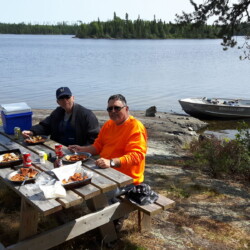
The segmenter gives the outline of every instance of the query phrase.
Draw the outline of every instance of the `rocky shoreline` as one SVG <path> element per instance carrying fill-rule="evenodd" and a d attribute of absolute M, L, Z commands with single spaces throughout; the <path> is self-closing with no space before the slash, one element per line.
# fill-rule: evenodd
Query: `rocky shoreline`
<path fill-rule="evenodd" d="M 147 156 L 155 156 L 169 158 L 178 156 L 182 154 L 181 148 L 188 143 L 193 139 L 198 137 L 197 131 L 207 126 L 207 123 L 186 115 L 172 113 L 162 112 L 156 112 L 154 117 L 150 117 L 146 116 L 146 111 L 130 111 L 130 114 L 140 120 L 145 126 L 148 132 L 148 149 Z M 51 113 L 52 110 L 44 109 L 33 109 L 33 124 L 37 123 Z M 93 111 L 97 117 L 101 125 L 110 118 L 109 117 L 106 111 Z"/>

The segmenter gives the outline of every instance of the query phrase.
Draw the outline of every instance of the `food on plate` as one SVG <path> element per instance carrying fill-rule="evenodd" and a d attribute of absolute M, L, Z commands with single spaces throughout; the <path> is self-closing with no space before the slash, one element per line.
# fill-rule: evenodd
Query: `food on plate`
<path fill-rule="evenodd" d="M 88 158 L 87 155 L 82 154 L 80 155 L 67 155 L 65 156 L 65 160 L 74 162 L 75 161 L 80 161 L 84 160 Z"/>
<path fill-rule="evenodd" d="M 25 177 L 25 176 L 21 174 L 17 174 L 11 177 L 12 182 L 13 181 L 24 181 Z"/>
<path fill-rule="evenodd" d="M 26 139 L 25 142 L 30 143 L 35 143 L 44 142 L 45 140 L 45 138 L 41 136 L 37 135 L 38 136 L 30 136 L 30 138 Z"/>
<path fill-rule="evenodd" d="M 1 158 L 0 162 L 7 162 L 16 161 L 20 160 L 20 156 L 15 154 L 16 153 L 6 153 L 2 155 L 1 154 Z"/>
<path fill-rule="evenodd" d="M 18 173 L 10 178 L 12 179 L 10 180 L 15 181 L 24 181 L 26 176 L 27 177 L 30 179 L 34 178 L 38 173 L 39 172 L 34 169 L 30 168 L 21 168 L 20 171 L 20 173 Z"/>
<path fill-rule="evenodd" d="M 74 175 L 69 177 L 68 180 L 64 179 L 62 181 L 63 184 L 65 184 L 78 181 L 82 181 L 88 178 L 88 176 L 86 175 L 83 176 L 81 173 L 75 173 Z"/>

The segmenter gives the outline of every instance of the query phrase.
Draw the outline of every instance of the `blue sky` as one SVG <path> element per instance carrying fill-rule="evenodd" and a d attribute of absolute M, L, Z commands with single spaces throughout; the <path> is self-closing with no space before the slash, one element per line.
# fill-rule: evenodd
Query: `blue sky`
<path fill-rule="evenodd" d="M 36 24 L 55 24 L 64 21 L 71 23 L 76 23 L 77 21 L 81 21 L 87 23 L 98 19 L 98 16 L 102 22 L 113 18 L 113 13 L 116 12 L 116 15 L 122 18 L 125 18 L 125 14 L 129 13 L 129 19 L 135 20 L 140 14 L 140 18 L 146 20 L 153 20 L 155 14 L 157 20 L 160 19 L 167 22 L 174 21 L 176 13 L 181 14 L 183 10 L 186 11 L 192 11 L 192 7 L 189 0 L 2 0 L 0 6 L 0 22 L 5 23 L 22 23 L 20 22 Z M 201 0 L 196 0 L 196 2 L 200 3 L 204 2 Z"/>

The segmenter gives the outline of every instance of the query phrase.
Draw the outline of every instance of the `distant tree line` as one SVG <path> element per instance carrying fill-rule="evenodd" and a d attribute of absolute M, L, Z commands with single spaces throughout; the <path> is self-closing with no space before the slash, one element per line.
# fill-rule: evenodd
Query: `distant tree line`
<path fill-rule="evenodd" d="M 77 24 L 69 25 L 65 22 L 63 22 L 55 25 L 51 25 L 29 24 L 22 23 L 16 24 L 10 24 L 0 23 L 0 34 L 50 34 L 75 35 L 79 29 L 79 25 Z"/>
<path fill-rule="evenodd" d="M 173 23 L 168 23 L 158 20 L 154 17 L 154 20 L 150 21 L 143 20 L 138 17 L 135 21 L 129 20 L 128 14 L 125 15 L 125 19 L 122 19 L 114 14 L 113 20 L 102 22 L 99 20 L 88 23 L 89 24 L 83 23 L 70 25 L 65 22 L 59 23 L 55 25 L 35 25 L 22 23 L 16 24 L 8 24 L 0 23 L 0 33 L 3 34 L 67 34 L 74 35 L 79 38 L 103 38 L 126 39 L 155 39 L 186 38 L 196 38 L 200 39 L 205 38 L 219 38 L 223 37 L 222 31 L 223 31 L 222 27 L 218 25 L 197 24 L 189 23 L 191 24 Z M 241 24 L 244 29 L 250 29 L 249 25 Z M 240 30 L 236 35 L 241 35 Z"/>

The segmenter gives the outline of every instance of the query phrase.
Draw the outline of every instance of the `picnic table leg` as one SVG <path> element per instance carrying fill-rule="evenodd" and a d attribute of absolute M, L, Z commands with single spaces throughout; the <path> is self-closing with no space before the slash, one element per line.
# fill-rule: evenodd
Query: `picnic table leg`
<path fill-rule="evenodd" d="M 114 225 L 113 221 L 110 221 L 110 222 L 99 227 L 99 230 L 103 239 L 104 243 L 109 243 L 114 241 L 117 240 L 117 236 Z M 90 209 L 96 211 L 108 206 L 108 201 L 105 195 L 104 194 L 100 194 L 92 199 L 87 201 L 87 204 Z"/>
<path fill-rule="evenodd" d="M 19 241 L 29 237 L 37 233 L 38 217 L 38 213 L 31 205 L 26 202 L 24 198 L 22 198 L 21 203 L 20 225 L 19 232 Z"/>
<path fill-rule="evenodd" d="M 138 220 L 139 230 L 140 232 L 145 231 L 147 231 L 151 229 L 151 218 L 149 214 L 148 216 L 145 212 L 144 214 L 143 212 L 138 210 Z"/>

